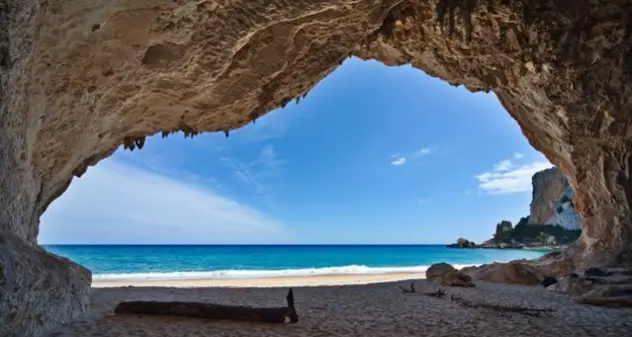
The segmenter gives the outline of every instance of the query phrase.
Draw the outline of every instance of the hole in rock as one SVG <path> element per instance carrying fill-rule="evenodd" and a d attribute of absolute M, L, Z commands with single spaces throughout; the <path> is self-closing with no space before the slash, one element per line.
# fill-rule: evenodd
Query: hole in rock
<path fill-rule="evenodd" d="M 472 94 L 464 88 L 452 86 L 408 66 L 388 67 L 379 63 L 351 58 L 309 92 L 306 98 L 265 115 L 226 137 L 222 132 L 200 134 L 186 140 L 181 132 L 162 138 L 160 133 L 148 138 L 141 151 L 124 151 L 123 146 L 114 154 L 74 180 L 67 192 L 52 204 L 42 218 L 39 240 L 48 250 L 66 256 L 92 269 L 97 281 L 125 278 L 224 277 L 310 275 L 321 273 L 367 273 L 395 271 L 421 271 L 429 264 L 444 261 L 459 265 L 537 257 L 542 253 L 524 250 L 450 250 L 444 246 L 462 237 L 480 244 L 494 237 L 505 245 L 517 240 L 529 245 L 569 244 L 577 233 L 542 224 L 549 221 L 568 226 L 579 225 L 572 203 L 573 195 L 560 175 L 542 176 L 541 182 L 533 175 L 553 166 L 527 143 L 518 126 L 492 94 Z M 518 226 L 511 232 L 495 232 L 507 224 L 500 221 L 507 220 Z M 539 217 L 535 223 L 522 218 L 531 214 Z M 159 55 L 175 54 L 161 49 Z M 163 247 L 154 245 L 190 245 Z M 351 247 L 321 245 L 357 245 Z M 538 190 L 532 193 L 532 182 Z"/>

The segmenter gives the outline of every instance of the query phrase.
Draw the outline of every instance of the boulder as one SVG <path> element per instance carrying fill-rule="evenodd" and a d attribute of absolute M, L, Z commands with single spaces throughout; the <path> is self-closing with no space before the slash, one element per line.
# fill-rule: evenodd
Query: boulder
<path fill-rule="evenodd" d="M 91 274 L 89 270 L 67 259 L 49 253 L 37 246 L 31 244 L 12 234 L 0 231 L 0 337 L 45 336 L 59 324 L 67 323 L 79 317 L 88 310 L 91 279 Z"/>
<path fill-rule="evenodd" d="M 545 288 L 549 291 L 551 291 L 573 295 L 581 295 L 590 291 L 594 288 L 594 282 L 578 276 L 576 275 L 568 275 L 562 276 L 557 278 L 557 282 Z"/>
<path fill-rule="evenodd" d="M 426 278 L 431 281 L 435 283 L 443 286 L 458 287 L 472 287 L 476 286 L 472 283 L 472 277 L 464 272 L 458 270 L 451 265 L 446 263 L 438 263 L 430 266 L 426 272 Z"/>
<path fill-rule="evenodd" d="M 478 244 L 477 246 L 476 243 L 473 242 L 463 238 L 459 238 L 455 244 L 451 244 L 446 246 L 449 248 L 478 248 Z"/>
<path fill-rule="evenodd" d="M 606 271 L 602 269 L 594 267 L 593 267 L 586 269 L 584 272 L 584 276 L 591 277 L 605 277 L 609 276 L 609 273 Z"/>
<path fill-rule="evenodd" d="M 494 263 L 482 266 L 474 273 L 474 279 L 498 283 L 503 283 L 527 285 L 539 285 L 543 281 L 544 277 L 538 268 L 521 261 L 514 261 L 506 263 Z"/>

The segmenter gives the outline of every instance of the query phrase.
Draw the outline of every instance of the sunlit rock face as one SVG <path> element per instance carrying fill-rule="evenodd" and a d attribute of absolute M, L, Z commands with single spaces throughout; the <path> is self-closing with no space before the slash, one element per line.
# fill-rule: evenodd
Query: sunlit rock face
<path fill-rule="evenodd" d="M 535 224 L 558 225 L 568 229 L 581 229 L 581 217 L 574 207 L 575 201 L 574 202 L 575 194 L 567 179 L 558 168 L 554 167 L 537 173 L 532 177 L 533 194 L 528 222 L 530 224 Z"/>
<path fill-rule="evenodd" d="M 262 114 L 304 95 L 349 56 L 377 59 L 387 65 L 408 64 L 455 85 L 464 85 L 471 91 L 494 91 L 506 109 L 519 124 L 526 138 L 567 176 L 576 193 L 576 208 L 583 217 L 582 239 L 561 257 L 571 265 L 627 263 L 632 237 L 631 123 L 632 119 L 630 1 L 601 0 L 557 1 L 429 0 L 251 1 L 119 0 L 0 0 L 0 223 L 0 228 L 23 240 L 23 254 L 30 255 L 37 236 L 40 215 L 69 185 L 73 176 L 79 176 L 124 143 L 127 148 L 141 148 L 148 134 L 181 130 L 190 135 L 207 131 L 228 131 L 246 125 Z M 67 304 L 28 302 L 25 308 L 35 315 L 58 311 L 46 326 L 68 319 L 84 308 L 78 300 L 85 292 L 68 292 Z M 12 323 L 15 332 L 27 337 L 42 334 L 44 329 L 33 329 Z M 22 286 L 32 287 L 27 273 L 20 280 Z M 34 287 L 44 301 L 49 290 Z M 73 310 L 57 310 L 66 305 Z M 56 282 L 58 288 L 70 287 Z"/>

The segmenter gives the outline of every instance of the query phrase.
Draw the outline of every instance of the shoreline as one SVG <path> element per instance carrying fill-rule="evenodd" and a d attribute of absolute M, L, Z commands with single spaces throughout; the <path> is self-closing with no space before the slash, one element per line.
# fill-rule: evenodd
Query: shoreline
<path fill-rule="evenodd" d="M 342 285 L 359 285 L 380 283 L 401 281 L 415 279 L 425 279 L 425 273 L 417 272 L 400 272 L 396 273 L 368 274 L 340 274 L 318 275 L 294 276 L 276 276 L 244 278 L 197 278 L 160 280 L 136 279 L 132 278 L 126 279 L 97 279 L 92 281 L 92 288 L 138 287 L 165 287 L 188 288 L 214 287 L 237 288 L 247 287 L 258 288 L 289 287 L 339 286 Z"/>

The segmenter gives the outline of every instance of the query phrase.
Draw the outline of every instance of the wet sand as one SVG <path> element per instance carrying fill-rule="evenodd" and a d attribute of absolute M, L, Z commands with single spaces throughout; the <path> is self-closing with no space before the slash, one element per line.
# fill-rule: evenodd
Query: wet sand
<path fill-rule="evenodd" d="M 391 273 L 387 274 L 376 274 L 366 275 L 354 274 L 304 276 L 280 277 L 244 278 L 223 279 L 219 278 L 191 279 L 163 280 L 137 280 L 131 279 L 127 280 L 123 279 L 114 281 L 110 280 L 93 280 L 93 287 L 97 288 L 130 286 L 145 287 L 177 287 L 181 288 L 214 287 L 287 287 L 310 286 L 329 286 L 342 285 L 367 284 L 425 278 L 424 273 Z"/>

